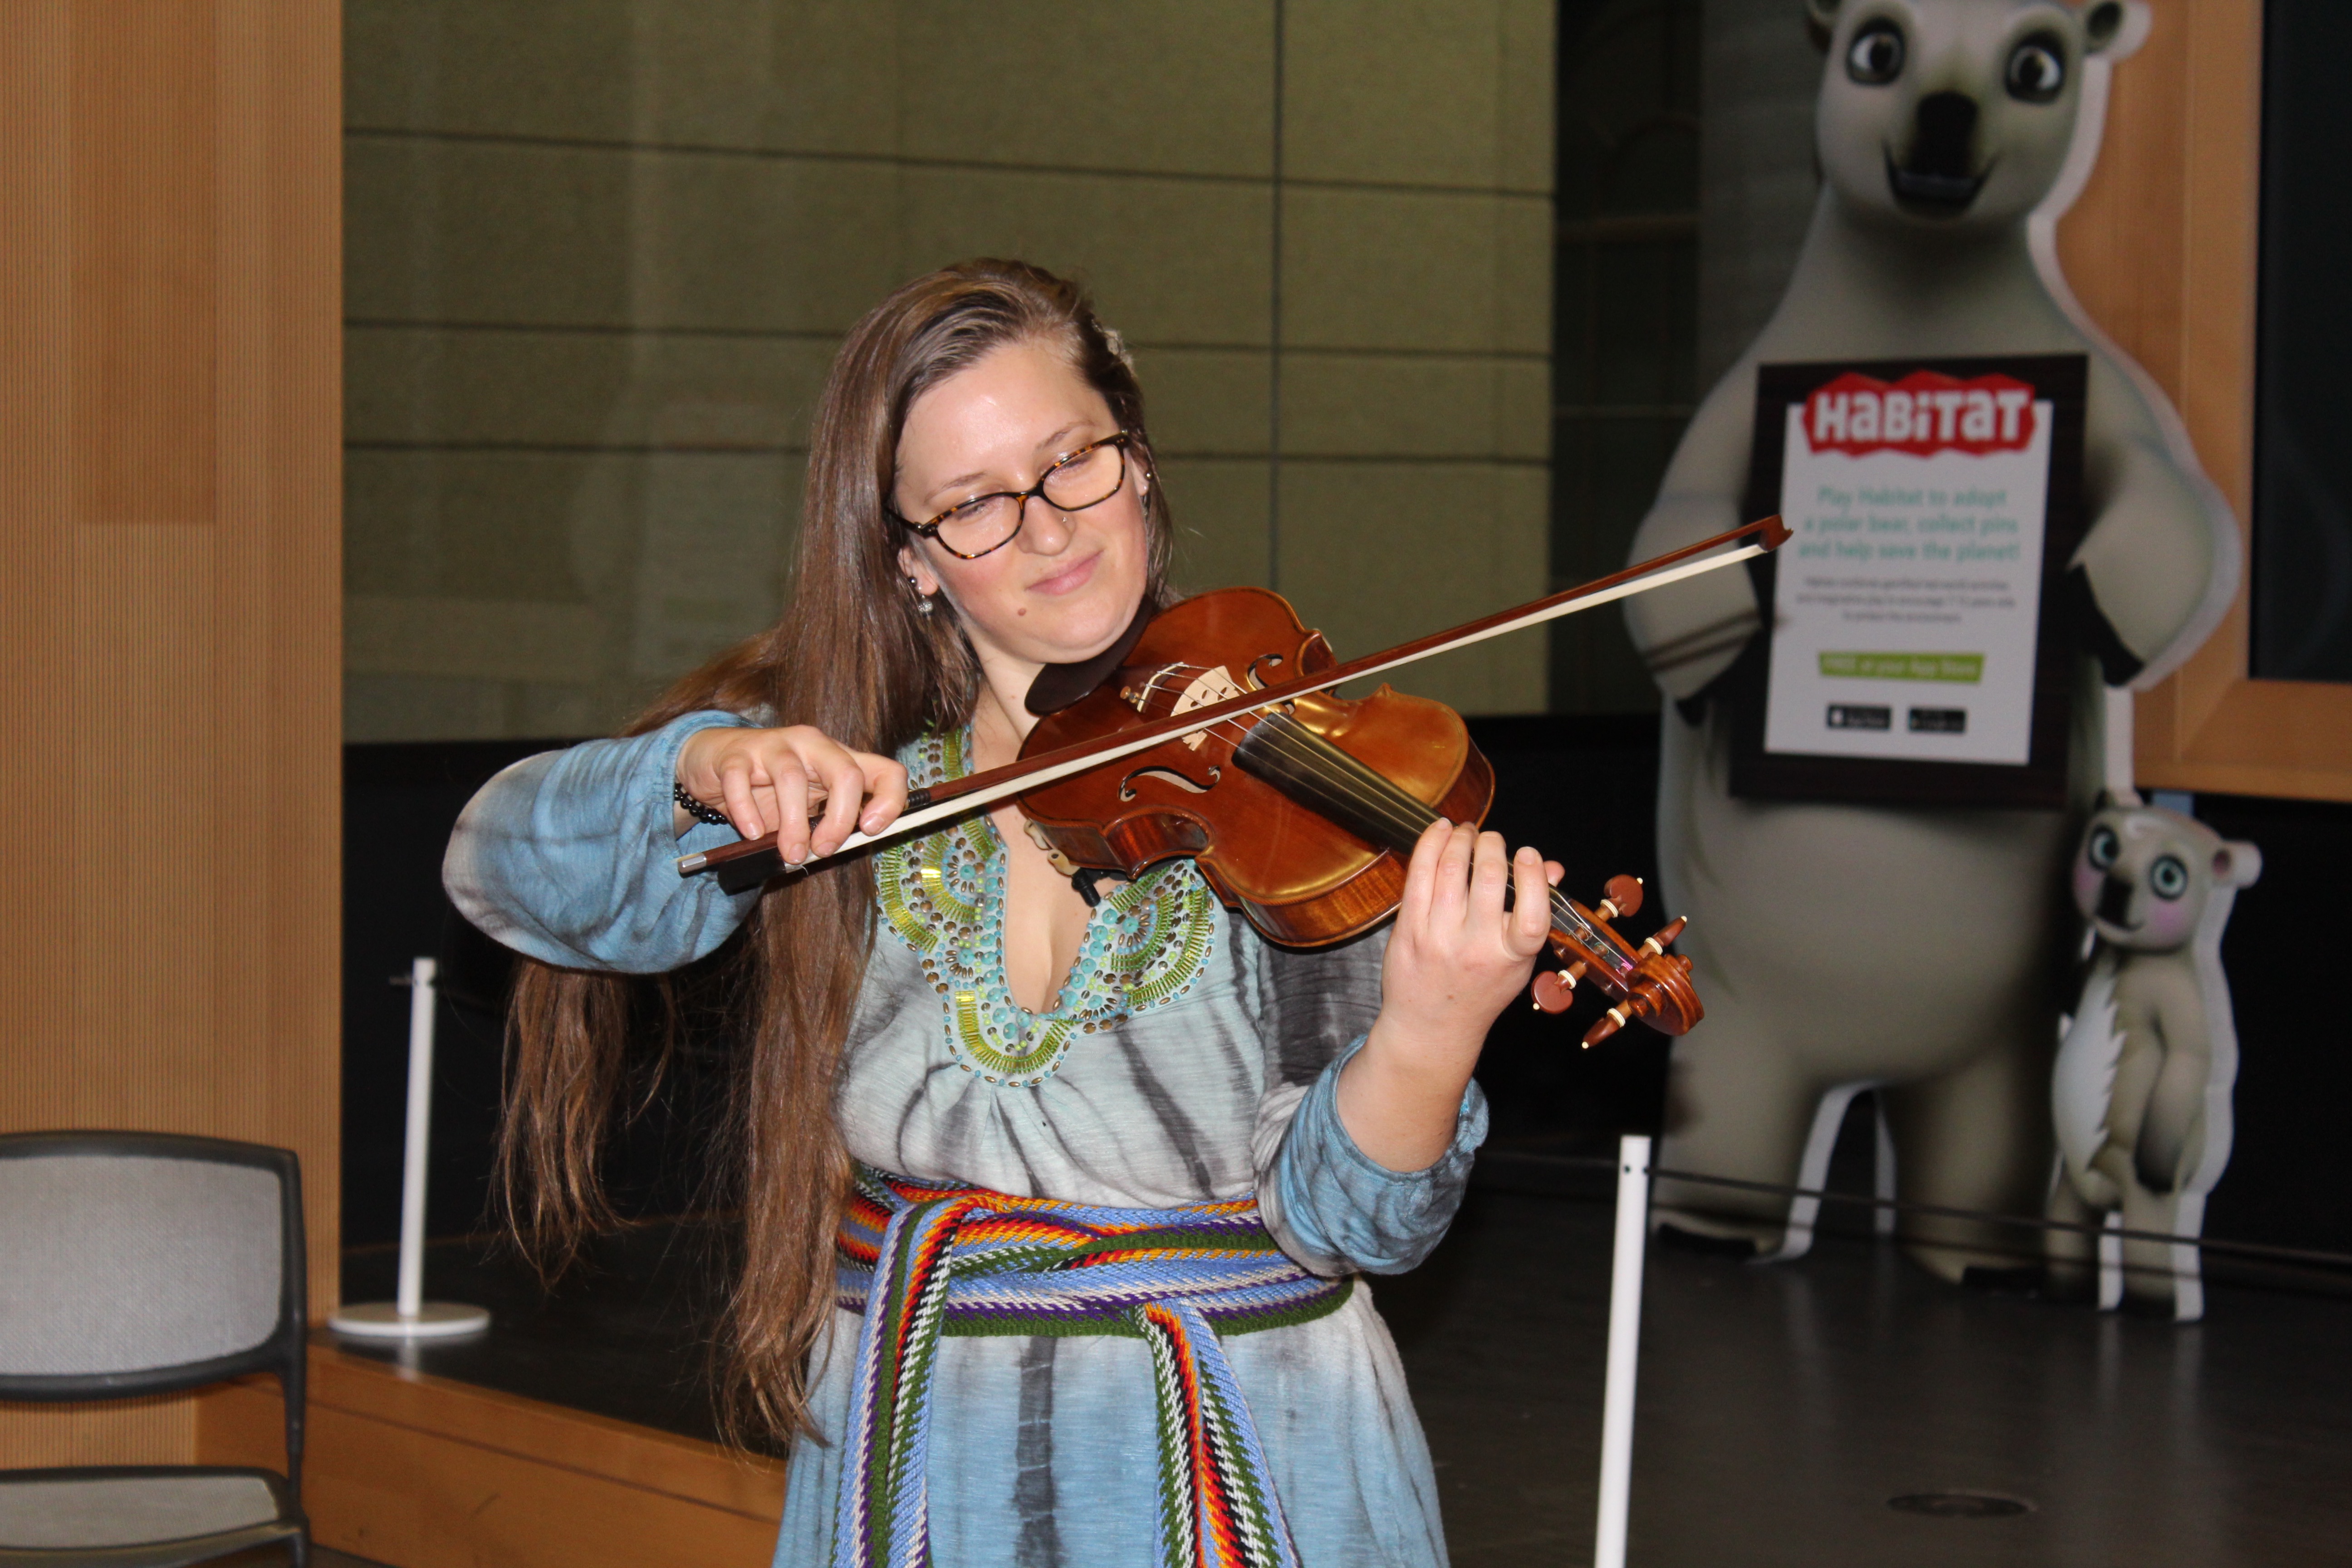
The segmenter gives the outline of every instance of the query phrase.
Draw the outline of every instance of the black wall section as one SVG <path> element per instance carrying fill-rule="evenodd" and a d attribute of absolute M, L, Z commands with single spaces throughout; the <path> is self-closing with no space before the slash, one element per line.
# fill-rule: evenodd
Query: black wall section
<path fill-rule="evenodd" d="M 489 773 L 548 742 L 356 744 L 347 748 L 343 1226 L 348 1247 L 394 1240 L 405 1086 L 407 993 L 388 984 L 418 953 L 437 955 L 444 970 L 428 1230 L 437 1237 L 478 1231 L 484 1223 L 499 1085 L 499 1015 L 511 961 L 454 914 L 439 888 L 440 854 L 461 805 Z M 2345 945 L 2339 879 L 2352 861 L 2352 806 L 2204 796 L 2198 814 L 2226 836 L 2253 840 L 2266 856 L 2263 880 L 2241 895 L 2225 947 L 2242 1044 L 2235 1157 L 2210 1205 L 2209 1235 L 2352 1251 L 2352 1191 L 2334 1167 L 2346 1108 L 2352 1103 L 2352 1037 L 2331 984 Z M 1658 721 L 1654 716 L 1474 718 L 1472 734 L 1495 764 L 1498 789 L 1491 824 L 1513 843 L 1531 843 L 1567 867 L 1565 886 L 1589 903 L 1610 875 L 1644 877 L 1654 900 L 1627 929 L 1643 934 L 1670 913 L 1657 883 L 1654 827 Z M 1578 1047 L 1591 1002 L 1563 1020 L 1514 1005 L 1498 1022 L 1479 1071 L 1493 1110 L 1492 1149 L 1605 1153 L 1620 1131 L 1654 1127 L 1664 1085 L 1666 1042 L 1638 1026 L 1589 1052 Z M 681 1051 L 662 1096 L 616 1142 L 613 1182 L 625 1212 L 646 1215 L 683 1213 L 698 1201 L 725 1067 L 725 1043 L 711 1039 Z"/>
<path fill-rule="evenodd" d="M 2196 815 L 2223 836 L 2256 843 L 2265 859 L 2260 881 L 2240 893 L 2223 946 L 2242 1054 L 2235 1094 L 2236 1140 L 2230 1167 L 2210 1202 L 2206 1232 L 2210 1236 L 2352 1252 L 2352 1188 L 2337 1164 L 2347 1139 L 2346 1117 L 2352 1112 L 2352 1035 L 2339 987 L 2347 929 L 2344 878 L 2352 866 L 2352 805 L 2200 795 Z"/>
<path fill-rule="evenodd" d="M 2347 306 L 2343 282 L 2352 264 L 2352 206 L 2342 196 L 2343 172 L 2352 139 L 2341 104 L 2341 66 L 2352 54 L 2352 7 L 2338 0 L 2266 0 L 2252 592 L 2252 671 L 2264 679 L 2352 681 L 2352 453 L 2340 436 L 2347 404 L 2343 366 L 2352 355 L 2352 310 Z"/>
<path fill-rule="evenodd" d="M 460 810 L 481 783 L 508 763 L 565 742 L 359 743 L 346 747 L 342 1226 L 347 1248 L 397 1240 L 406 1084 L 409 993 L 390 982 L 407 974 L 414 956 L 435 956 L 441 971 L 426 1231 L 435 1237 L 474 1234 L 490 1226 L 490 1181 L 502 1081 L 502 1021 L 515 961 L 457 914 L 439 886 L 441 856 Z M 616 1131 L 606 1176 L 617 1208 L 628 1215 L 681 1215 L 704 1199 L 699 1146 L 709 1137 L 726 1056 L 710 1042 L 689 1039 L 671 1059 L 660 1093 Z M 651 1018 L 640 1037 L 655 1037 Z"/>
<path fill-rule="evenodd" d="M 1697 397 L 1698 245 L 1701 7 L 1697 0 L 1563 0 L 1559 9 L 1553 326 L 1551 580 L 1557 589 L 1621 568 Z M 1614 610 L 1554 622 L 1549 636 L 1550 711 L 1641 714 L 1655 710 L 1656 692 Z"/>
<path fill-rule="evenodd" d="M 500 1024 L 509 963 L 505 952 L 459 920 L 440 888 L 440 859 L 457 816 L 476 788 L 505 764 L 546 748 L 549 742 L 492 742 L 346 745 L 345 755 L 342 1237 L 347 1248 L 397 1240 L 407 1073 L 409 992 L 391 983 L 408 974 L 413 957 L 432 955 L 441 966 L 426 1230 L 432 1236 L 463 1235 L 483 1227 L 500 1087 Z"/>
<path fill-rule="evenodd" d="M 1669 919 L 1657 881 L 1654 823 L 1659 721 L 1654 715 L 1546 716 L 1470 719 L 1474 739 L 1496 768 L 1496 801 L 1488 824 L 1512 845 L 1531 844 L 1564 867 L 1563 887 L 1582 903 L 1593 903 L 1609 877 L 1628 873 L 1644 879 L 1650 901 L 1623 929 L 1637 939 Z M 1477 1074 L 1490 1101 L 1490 1148 L 1559 1153 L 1613 1153 L 1619 1131 L 1654 1130 L 1661 1116 L 1668 1047 L 1664 1037 L 1638 1025 L 1590 1051 L 1579 1044 L 1600 1004 L 1589 999 L 1558 1018 L 1521 1003 L 1506 1009 L 1494 1028 Z"/>

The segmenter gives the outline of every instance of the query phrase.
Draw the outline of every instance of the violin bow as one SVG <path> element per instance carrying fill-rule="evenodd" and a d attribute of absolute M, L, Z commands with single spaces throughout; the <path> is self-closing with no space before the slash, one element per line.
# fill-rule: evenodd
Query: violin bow
<path fill-rule="evenodd" d="M 1110 738 L 1083 742 L 909 793 L 906 811 L 878 833 L 853 832 L 833 854 L 793 866 L 783 862 L 772 834 L 677 858 L 681 878 L 714 870 L 728 892 L 743 892 L 783 870 L 800 871 L 862 847 L 915 834 L 1037 787 L 1216 724 L 1347 682 L 1382 674 L 1412 663 L 1696 577 L 1774 551 L 1790 536 L 1780 517 L 1777 514 L 1652 558 L 1594 581 L 1336 665 L 1318 674 L 1279 682 L 1139 725 Z"/>

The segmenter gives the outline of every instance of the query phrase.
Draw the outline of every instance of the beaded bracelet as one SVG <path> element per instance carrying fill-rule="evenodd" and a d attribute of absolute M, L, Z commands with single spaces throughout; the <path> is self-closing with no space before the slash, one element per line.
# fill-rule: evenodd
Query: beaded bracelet
<path fill-rule="evenodd" d="M 674 784 L 673 800 L 676 805 L 701 823 L 713 826 L 729 826 L 731 820 L 723 810 L 706 804 L 688 791 L 682 784 Z"/>

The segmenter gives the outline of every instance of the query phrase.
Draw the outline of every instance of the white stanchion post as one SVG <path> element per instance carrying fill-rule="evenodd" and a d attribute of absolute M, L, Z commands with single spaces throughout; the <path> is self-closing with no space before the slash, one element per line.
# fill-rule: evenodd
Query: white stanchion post
<path fill-rule="evenodd" d="M 437 1015 L 437 961 L 423 955 L 413 960 L 411 973 L 410 1043 L 396 1300 L 348 1306 L 330 1315 L 329 1326 L 338 1332 L 373 1338 L 438 1338 L 478 1332 L 488 1326 L 489 1313 L 478 1306 L 423 1300 L 425 1200 L 436 1021 Z"/>
<path fill-rule="evenodd" d="M 1651 1139 L 1641 1134 L 1622 1137 L 1607 1353 L 1595 1561 L 1596 1568 L 1623 1568 L 1626 1552 L 1640 1319 L 1650 1191 Z"/>
<path fill-rule="evenodd" d="M 419 955 L 412 962 L 409 1058 L 396 1302 L 396 1313 L 404 1320 L 416 1320 L 421 1310 L 425 1197 L 436 1005 L 437 961 Z"/>

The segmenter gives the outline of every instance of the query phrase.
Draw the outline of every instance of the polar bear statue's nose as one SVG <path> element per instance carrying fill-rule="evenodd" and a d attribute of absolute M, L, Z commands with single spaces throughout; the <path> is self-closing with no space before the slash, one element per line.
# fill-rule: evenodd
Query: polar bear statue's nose
<path fill-rule="evenodd" d="M 2130 881 L 2110 874 L 2104 880 L 2095 914 L 2099 920 L 2116 927 L 2129 930 L 2137 924 L 2131 918 L 2135 885 Z"/>
<path fill-rule="evenodd" d="M 1974 174 L 1972 142 L 1979 109 L 1974 98 L 1949 90 L 1932 93 L 1920 100 L 1916 109 L 1916 132 L 1906 170 L 1913 174 L 1965 182 Z"/>
<path fill-rule="evenodd" d="M 1975 201 L 1986 175 L 1973 168 L 1973 139 L 1979 109 L 1975 100 L 1963 93 L 1947 90 L 1927 94 L 1916 106 L 1915 131 L 1907 156 L 1898 165 L 1890 148 L 1885 152 L 1886 174 L 1894 197 L 1907 211 L 1931 217 L 1951 217 L 1966 212 Z"/>

